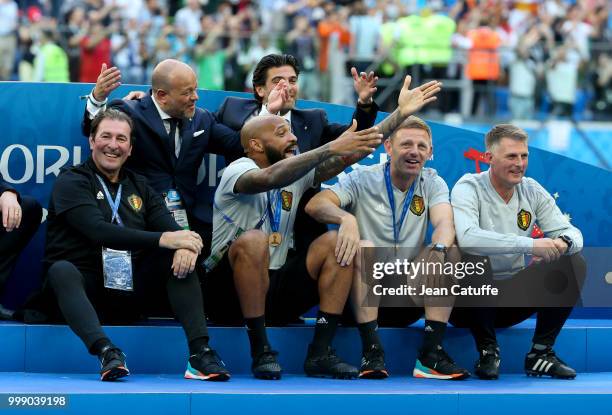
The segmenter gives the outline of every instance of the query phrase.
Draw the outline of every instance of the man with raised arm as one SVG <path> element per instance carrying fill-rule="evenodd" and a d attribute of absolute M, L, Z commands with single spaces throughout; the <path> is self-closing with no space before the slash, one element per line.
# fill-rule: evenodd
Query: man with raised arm
<path fill-rule="evenodd" d="M 219 121 L 236 130 L 240 130 L 247 120 L 256 115 L 276 114 L 285 118 L 297 140 L 298 152 L 305 152 L 316 148 L 337 138 L 350 126 L 350 122 L 345 124 L 329 122 L 325 110 L 317 108 L 313 109 L 299 109 L 295 107 L 299 94 L 299 79 L 300 69 L 297 59 L 291 55 L 270 54 L 262 58 L 255 67 L 253 78 L 253 98 L 227 97 L 216 113 Z M 357 121 L 357 130 L 362 130 L 373 126 L 378 112 L 378 106 L 373 99 L 378 79 L 373 72 L 367 74 L 363 72 L 358 74 L 355 68 L 352 68 L 353 87 L 358 98 L 352 118 Z M 295 225 L 296 246 L 300 249 L 307 249 L 311 242 L 326 231 L 326 227 L 318 223 L 303 213 L 303 207 L 320 188 L 311 188 L 302 196 Z"/>
<path fill-rule="evenodd" d="M 126 113 L 133 119 L 135 140 L 133 153 L 125 166 L 146 177 L 150 185 L 162 196 L 178 224 L 184 229 L 190 228 L 200 234 L 205 244 L 204 251 L 208 252 L 211 233 L 210 213 L 195 211 L 197 180 L 198 171 L 205 153 L 219 154 L 233 160 L 241 156 L 243 151 L 239 139 L 239 133 L 218 122 L 211 113 L 195 106 L 198 99 L 196 73 L 186 64 L 171 58 L 159 63 L 153 70 L 150 94 L 139 95 L 139 100 L 114 100 L 107 105 Z M 103 66 L 94 88 L 88 96 L 82 127 L 84 135 L 90 136 L 91 121 L 98 111 L 106 107 L 108 95 L 120 85 L 121 74 L 117 68 Z"/>
<path fill-rule="evenodd" d="M 210 271 L 204 280 L 208 314 L 214 322 L 245 321 L 251 346 L 252 370 L 255 378 L 278 379 L 281 375 L 281 368 L 268 341 L 265 327 L 266 323 L 283 324 L 294 320 L 313 306 L 319 304 L 315 333 L 304 366 L 307 375 L 351 378 L 357 376 L 357 370 L 337 357 L 330 346 L 351 285 L 353 266 L 338 263 L 333 253 L 337 237 L 337 232 L 328 232 L 314 240 L 306 249 L 295 248 L 293 236 L 297 207 L 304 192 L 341 172 L 344 168 L 369 154 L 408 116 L 433 100 L 441 85 L 436 80 L 410 91 L 410 77 L 406 77 L 398 102 L 398 108 L 376 127 L 356 132 L 356 122 L 338 138 L 318 148 L 296 155 L 298 141 L 284 118 L 276 115 L 250 118 L 241 132 L 241 140 L 247 156 L 232 163 L 226 168 L 215 196 L 212 256 L 206 262 Z"/>

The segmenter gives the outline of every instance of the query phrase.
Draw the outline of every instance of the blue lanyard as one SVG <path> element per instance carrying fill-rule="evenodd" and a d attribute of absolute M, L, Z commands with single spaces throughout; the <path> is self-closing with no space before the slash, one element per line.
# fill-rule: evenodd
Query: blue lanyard
<path fill-rule="evenodd" d="M 390 162 L 387 162 L 384 167 L 384 173 L 386 188 L 392 214 L 393 225 L 394 243 L 397 248 L 399 237 L 399 231 L 400 231 L 406 216 L 409 206 L 414 194 L 415 187 L 418 177 L 415 178 L 404 201 L 399 222 L 396 221 L 396 217 L 395 200 L 392 187 L 390 173 Z"/>
<path fill-rule="evenodd" d="M 119 225 L 123 227 L 123 222 L 118 214 L 118 210 L 120 205 L 122 190 L 122 185 L 119 186 L 115 200 L 112 199 L 108 189 L 102 178 L 97 174 L 96 175 L 106 195 L 106 199 L 110 206 L 112 211 L 112 215 L 111 222 L 112 223 L 116 220 Z"/>
<path fill-rule="evenodd" d="M 272 210 L 270 192 L 267 192 L 267 209 L 268 215 L 270 219 L 270 225 L 272 232 L 278 232 L 280 224 L 281 216 L 281 197 L 280 192 L 277 188 L 276 193 L 275 202 L 276 202 L 274 214 L 273 215 Z"/>

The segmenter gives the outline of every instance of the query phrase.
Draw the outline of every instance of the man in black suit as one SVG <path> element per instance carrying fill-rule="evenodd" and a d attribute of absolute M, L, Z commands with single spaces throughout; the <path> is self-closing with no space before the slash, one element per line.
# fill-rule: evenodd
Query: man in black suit
<path fill-rule="evenodd" d="M 152 187 L 163 196 L 177 223 L 184 228 L 188 227 L 200 234 L 204 241 L 204 252 L 210 248 L 211 228 L 211 218 L 195 211 L 197 173 L 205 153 L 221 154 L 232 160 L 241 156 L 243 152 L 240 142 L 239 133 L 219 123 L 211 113 L 194 105 L 198 99 L 196 75 L 188 65 L 177 60 L 169 59 L 161 62 L 153 70 L 151 92 L 136 100 L 114 100 L 108 105 L 126 113 L 133 119 L 135 125 L 134 134 L 135 140 L 132 155 L 125 166 L 145 176 Z M 120 85 L 120 72 L 116 67 L 108 68 L 104 64 L 92 93 L 88 97 L 83 122 L 83 133 L 89 137 L 91 121 L 97 112 L 106 106 L 108 95 Z"/>
<path fill-rule="evenodd" d="M 2 223 L 0 227 L 0 293 L 2 292 L 6 283 L 12 272 L 18 256 L 36 232 L 41 221 L 42 215 L 42 209 L 39 203 L 35 199 L 26 196 L 22 196 L 12 187 L 5 182 L 0 175 L 0 214 L 2 219 Z M 0 319 L 11 319 L 13 312 L 0 305 Z"/>
<path fill-rule="evenodd" d="M 278 114 L 286 119 L 298 141 L 299 152 L 304 152 L 317 148 L 335 139 L 350 127 L 350 120 L 345 124 L 330 123 L 324 110 L 320 109 L 301 110 L 294 108 L 299 91 L 298 85 L 299 67 L 296 59 L 290 55 L 269 54 L 261 59 L 254 70 L 253 81 L 254 99 L 227 97 L 216 114 L 219 121 L 235 130 L 240 130 L 247 120 L 256 115 Z M 355 68 L 351 68 L 355 90 L 359 98 L 352 118 L 357 121 L 357 130 L 362 130 L 373 126 L 378 112 L 378 107 L 371 97 L 376 91 L 376 83 L 378 79 L 373 72 L 358 74 Z M 295 226 L 295 241 L 297 249 L 307 249 L 311 242 L 326 231 L 326 226 L 315 221 L 308 215 L 304 214 L 304 206 L 319 189 L 311 189 L 302 196 Z"/>

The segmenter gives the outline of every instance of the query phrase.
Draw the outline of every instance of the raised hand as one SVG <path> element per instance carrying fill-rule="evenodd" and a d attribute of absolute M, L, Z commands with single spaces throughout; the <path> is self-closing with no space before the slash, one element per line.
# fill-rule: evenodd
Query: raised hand
<path fill-rule="evenodd" d="M 404 117 L 408 116 L 420 110 L 425 105 L 436 100 L 436 95 L 441 89 L 443 83 L 433 80 L 413 89 L 409 89 L 411 81 L 411 76 L 407 74 L 398 99 L 398 107 L 400 114 Z"/>
<path fill-rule="evenodd" d="M 284 104 L 288 101 L 289 97 L 288 86 L 284 79 L 279 81 L 269 94 L 267 103 L 267 107 L 268 111 L 272 114 L 276 114 L 283 108 Z"/>
<path fill-rule="evenodd" d="M 122 98 L 122 100 L 138 100 L 144 98 L 146 95 L 146 93 L 142 91 L 130 91 L 127 95 Z"/>
<path fill-rule="evenodd" d="M 364 153 L 368 154 L 373 152 L 382 142 L 383 135 L 380 133 L 379 128 L 375 126 L 365 130 L 356 131 L 357 123 L 353 118 L 352 124 L 346 131 L 335 140 L 329 143 L 329 148 L 333 156 L 349 156 L 355 153 Z"/>
<path fill-rule="evenodd" d="M 93 91 L 93 98 L 99 101 L 105 101 L 113 90 L 114 90 L 121 85 L 121 74 L 119 69 L 115 67 L 107 68 L 106 63 L 103 63 Z"/>
<path fill-rule="evenodd" d="M 372 98 L 377 89 L 376 85 L 379 78 L 371 71 L 368 75 L 364 72 L 358 73 L 355 67 L 351 67 L 351 74 L 354 81 L 353 85 L 358 96 L 360 104 L 368 104 L 372 102 Z"/>

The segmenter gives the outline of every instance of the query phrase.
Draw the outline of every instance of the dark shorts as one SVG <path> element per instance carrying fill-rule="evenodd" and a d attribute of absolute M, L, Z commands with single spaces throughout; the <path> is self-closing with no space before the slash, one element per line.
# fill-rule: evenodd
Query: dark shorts
<path fill-rule="evenodd" d="M 284 325 L 298 320 L 300 316 L 319 303 L 318 282 L 310 277 L 306 265 L 306 258 L 307 252 L 298 252 L 290 250 L 285 263 L 279 270 L 269 270 L 270 283 L 266 299 L 266 323 L 273 325 Z M 237 293 L 235 289 L 232 272 L 227 252 L 215 269 L 206 275 L 202 284 L 205 308 L 208 319 L 213 323 L 228 325 L 243 325 L 243 318 Z"/>

